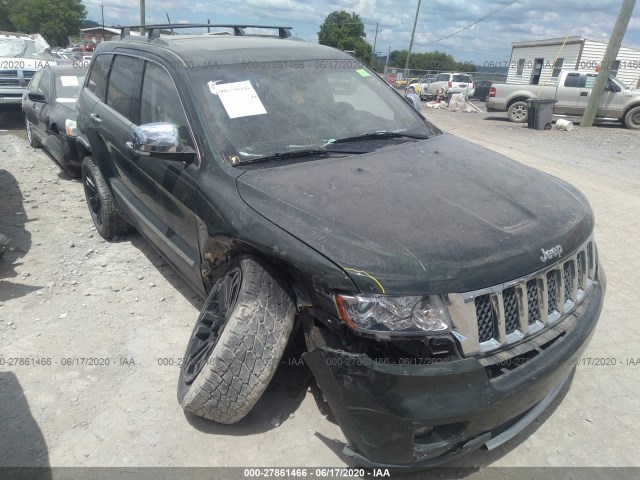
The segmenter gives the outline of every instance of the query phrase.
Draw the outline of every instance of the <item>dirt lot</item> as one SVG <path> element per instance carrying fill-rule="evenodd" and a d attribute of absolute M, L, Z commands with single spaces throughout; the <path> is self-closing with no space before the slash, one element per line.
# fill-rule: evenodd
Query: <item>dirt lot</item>
<path fill-rule="evenodd" d="M 80 183 L 67 177 L 44 152 L 29 148 L 19 115 L 6 114 L 0 120 L 0 172 L 0 231 L 13 241 L 0 262 L 0 374 L 0 466 L 342 466 L 350 462 L 342 453 L 343 438 L 313 383 L 294 395 L 305 368 L 284 363 L 265 397 L 248 417 L 236 425 L 222 426 L 183 413 L 176 399 L 177 361 L 182 355 L 202 302 L 140 235 L 134 234 L 110 243 L 101 239 L 92 226 Z M 640 134 L 614 125 L 573 131 L 534 131 L 507 122 L 504 115 L 451 113 L 426 109 L 425 115 L 443 129 L 571 182 L 587 194 L 597 218 L 596 237 L 609 284 L 604 308 L 596 334 L 570 385 L 547 413 L 511 442 L 493 452 L 479 451 L 457 462 L 455 466 L 640 466 L 638 451 L 640 435 L 640 326 L 635 308 L 640 267 L 640 163 L 638 157 Z M 97 359 L 102 365 L 80 364 L 78 358 Z M 13 358 L 27 358 L 30 365 L 10 363 Z M 602 359 L 603 365 L 587 364 L 587 357 Z"/>

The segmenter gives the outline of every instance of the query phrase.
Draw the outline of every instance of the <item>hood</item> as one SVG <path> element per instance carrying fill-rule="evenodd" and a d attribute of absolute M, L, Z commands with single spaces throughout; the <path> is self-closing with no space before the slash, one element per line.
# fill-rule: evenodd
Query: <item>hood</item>
<path fill-rule="evenodd" d="M 245 202 L 257 212 L 327 257 L 349 274 L 361 291 L 395 294 L 416 294 L 466 292 L 502 283 L 542 269 L 541 250 L 561 245 L 564 257 L 580 246 L 592 232 L 594 220 L 589 204 L 583 195 L 567 183 L 484 148 L 450 135 L 441 135 L 428 140 L 391 147 L 356 156 L 324 159 L 247 171 L 237 179 L 239 192 Z"/>

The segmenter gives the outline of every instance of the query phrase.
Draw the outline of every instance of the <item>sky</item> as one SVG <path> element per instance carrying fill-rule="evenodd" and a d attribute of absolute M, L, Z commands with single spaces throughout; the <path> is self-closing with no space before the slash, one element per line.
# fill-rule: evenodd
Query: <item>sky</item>
<path fill-rule="evenodd" d="M 443 51 L 452 55 L 458 61 L 469 61 L 477 65 L 510 61 L 511 42 L 582 35 L 596 38 L 609 39 L 623 0 L 422 0 L 412 52 Z M 418 0 L 279 0 L 202 1 L 198 0 L 146 0 L 146 23 L 166 23 L 167 13 L 173 23 L 206 23 L 207 19 L 219 24 L 232 23 L 291 26 L 293 34 L 317 44 L 317 33 L 321 24 L 328 14 L 337 10 L 357 13 L 364 22 L 367 41 L 383 56 L 390 50 L 408 49 Z M 100 5 L 104 5 L 105 25 L 128 25 L 139 24 L 139 0 L 83 0 L 88 12 L 87 19 L 102 22 Z M 640 6 L 636 5 L 623 44 L 640 47 Z"/>

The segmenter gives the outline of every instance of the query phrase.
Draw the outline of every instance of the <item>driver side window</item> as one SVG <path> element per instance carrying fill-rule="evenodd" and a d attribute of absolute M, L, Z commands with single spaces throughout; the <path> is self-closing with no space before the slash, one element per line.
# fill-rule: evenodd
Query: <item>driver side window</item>
<path fill-rule="evenodd" d="M 185 145 L 193 147 L 193 142 L 185 112 L 179 98 L 177 89 L 172 79 L 165 69 L 152 62 L 146 62 L 145 72 L 142 86 L 140 110 L 140 125 L 162 122 L 172 123 L 178 126 L 181 139 Z"/>
<path fill-rule="evenodd" d="M 43 70 L 36 72 L 34 76 L 32 78 L 28 86 L 28 91 L 31 92 L 38 92 L 39 83 L 42 76 L 44 72 Z"/>

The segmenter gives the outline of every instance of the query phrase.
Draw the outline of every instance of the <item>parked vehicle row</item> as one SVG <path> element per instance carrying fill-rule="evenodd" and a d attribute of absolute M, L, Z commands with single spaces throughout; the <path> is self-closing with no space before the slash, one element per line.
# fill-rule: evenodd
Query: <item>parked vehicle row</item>
<path fill-rule="evenodd" d="M 161 28 L 195 28 L 187 24 L 150 27 L 148 36 L 124 35 L 98 46 L 83 83 L 78 73 L 76 145 L 86 200 L 96 231 L 107 240 L 136 228 L 205 301 L 188 342 L 177 382 L 178 401 L 185 410 L 220 423 L 236 423 L 250 412 L 272 379 L 293 331 L 303 331 L 308 351 L 303 355 L 349 444 L 345 451 L 360 466 L 430 467 L 484 446 L 491 449 L 505 443 L 539 416 L 568 381 L 595 328 L 603 302 L 606 283 L 593 236 L 594 215 L 585 197 L 569 184 L 439 130 L 371 70 L 340 50 L 292 40 L 289 27 L 269 27 L 279 32 L 274 37 L 245 35 L 243 26 L 234 27 L 234 36 L 197 35 L 160 37 Z M 54 74 L 37 76 L 24 102 L 55 99 L 66 70 L 61 67 Z M 53 127 L 32 104 L 26 122 L 31 141 L 50 137 Z M 447 81 L 471 93 L 473 79 L 447 74 Z M 47 98 L 41 88 L 46 85 L 57 92 Z M 284 63 L 297 68 L 273 68 Z"/>
<path fill-rule="evenodd" d="M 81 164 L 76 145 L 77 132 L 76 127 L 76 107 L 77 97 L 86 75 L 86 69 L 76 67 L 68 65 L 57 65 L 37 71 L 31 80 L 22 100 L 22 107 L 29 144 L 35 148 L 44 147 L 51 155 L 71 176 L 79 177 Z"/>

